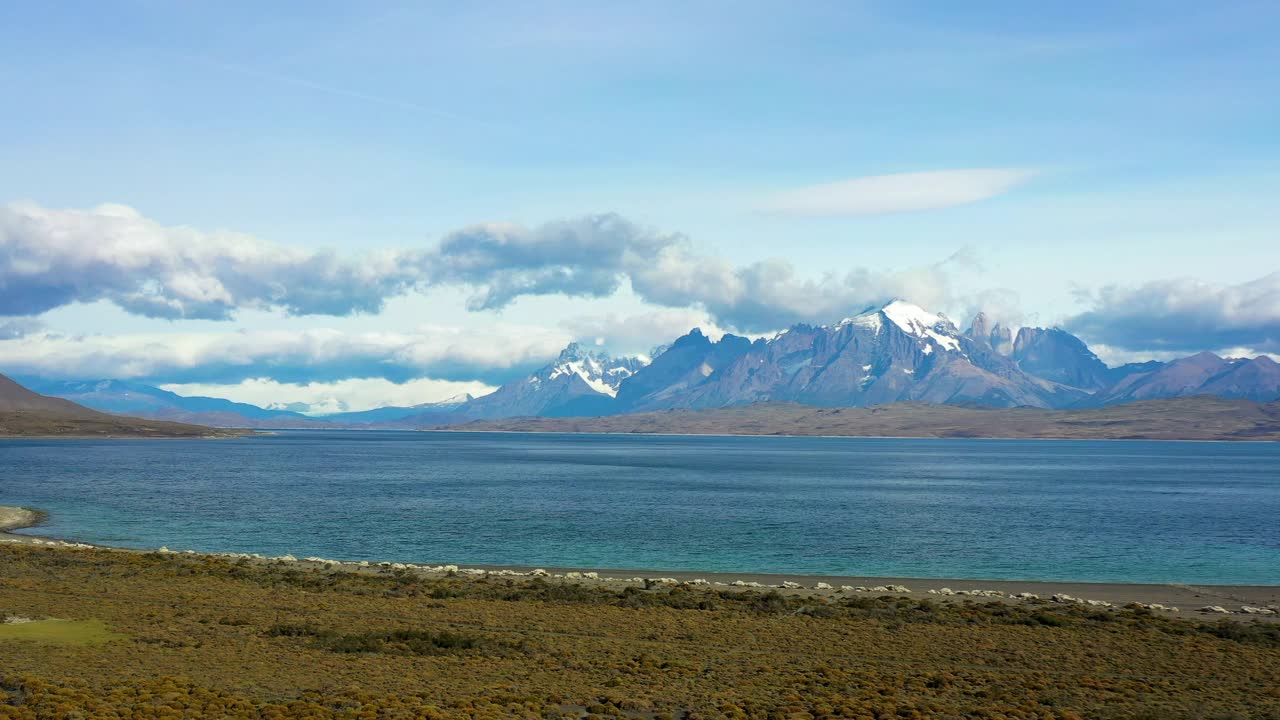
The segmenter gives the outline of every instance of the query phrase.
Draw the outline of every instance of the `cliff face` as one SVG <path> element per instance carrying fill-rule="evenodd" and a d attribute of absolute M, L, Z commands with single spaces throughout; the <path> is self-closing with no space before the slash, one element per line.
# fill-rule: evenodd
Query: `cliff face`
<path fill-rule="evenodd" d="M 1032 375 L 1072 387 L 1095 391 L 1109 385 L 1109 368 L 1080 339 L 1063 330 L 1025 327 L 1020 329 L 1014 342 L 1011 357 L 1021 370 Z"/>

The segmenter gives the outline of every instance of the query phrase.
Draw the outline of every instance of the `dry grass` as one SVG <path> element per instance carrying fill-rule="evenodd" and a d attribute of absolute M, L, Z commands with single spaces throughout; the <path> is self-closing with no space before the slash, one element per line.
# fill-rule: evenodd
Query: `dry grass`
<path fill-rule="evenodd" d="M 0 641 L 0 718 L 279 718 L 560 717 L 817 718 L 1280 718 L 1280 629 L 1274 625 L 1198 624 L 1131 610 L 1104 612 L 1046 605 L 956 604 L 893 597 L 831 600 L 703 589 L 615 590 L 527 580 L 426 579 L 402 573 L 377 576 L 237 564 L 217 559 L 17 546 L 0 546 L 0 608 L 19 616 L 101 620 L 112 631 L 129 637 L 95 646 L 56 646 L 20 641 Z"/>

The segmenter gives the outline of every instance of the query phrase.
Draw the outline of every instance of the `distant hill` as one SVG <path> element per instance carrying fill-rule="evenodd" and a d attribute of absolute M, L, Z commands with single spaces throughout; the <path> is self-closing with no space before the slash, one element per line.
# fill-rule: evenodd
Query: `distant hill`
<path fill-rule="evenodd" d="M 475 398 L 465 395 L 440 402 L 404 407 L 386 407 L 363 411 L 344 412 L 318 416 L 310 416 L 284 409 L 260 407 L 252 404 L 211 397 L 182 395 L 140 382 L 106 379 L 84 380 L 63 380 L 24 375 L 16 380 L 34 391 L 65 399 L 102 412 L 151 419 L 227 428 L 282 429 L 410 429 L 420 426 L 438 414 L 451 412 Z M 409 417 L 417 418 L 410 422 L 402 422 Z"/>
<path fill-rule="evenodd" d="M 295 412 L 266 408 L 219 398 L 181 395 L 139 382 L 105 379 L 71 381 L 24 376 L 16 379 L 36 392 L 66 399 L 101 412 L 216 427 L 261 428 L 302 428 L 325 427 L 325 423 Z"/>
<path fill-rule="evenodd" d="M 1131 374 L 1086 401 L 1090 405 L 1103 405 L 1147 399 L 1210 395 L 1227 398 L 1238 398 L 1264 402 L 1280 399 L 1280 365 L 1265 355 L 1252 359 L 1222 358 L 1212 353 L 1205 352 Z"/>
<path fill-rule="evenodd" d="M 425 403 L 411 406 L 391 406 L 362 411 L 350 411 L 316 416 L 314 419 L 329 423 L 338 423 L 348 427 L 395 428 L 408 418 L 416 418 L 405 426 L 410 428 L 420 424 L 423 419 L 427 419 L 434 415 L 449 413 L 476 399 L 472 394 L 464 394 L 441 401 Z"/>
<path fill-rule="evenodd" d="M 93 410 L 65 399 L 45 396 L 32 391 L 5 376 L 0 374 L 0 437 L 30 436 L 107 437 L 206 437 L 237 434 L 195 425 L 139 419 L 108 414 Z"/>
<path fill-rule="evenodd" d="M 1009 409 L 929 404 L 914 402 L 859 408 L 820 408 L 792 403 L 770 403 L 702 410 L 674 410 L 588 418 L 518 418 L 473 422 L 440 429 L 463 431 L 687 434 L 894 437 L 979 438 L 1107 439 L 1280 441 L 1280 402 L 1261 404 L 1246 400 L 1199 396 L 1186 398 L 1141 401 L 1096 409 L 1054 410 L 1026 407 Z"/>

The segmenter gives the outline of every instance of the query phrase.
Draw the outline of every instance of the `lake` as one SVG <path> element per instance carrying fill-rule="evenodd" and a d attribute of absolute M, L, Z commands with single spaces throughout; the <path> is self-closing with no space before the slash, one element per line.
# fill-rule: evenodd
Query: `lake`
<path fill-rule="evenodd" d="M 227 440 L 0 440 L 0 503 L 47 509 L 52 521 L 34 532 L 99 544 L 411 562 L 1024 580 L 1280 584 L 1280 444 L 1222 443 L 651 436 L 394 432 L 286 431 L 275 435 Z"/>

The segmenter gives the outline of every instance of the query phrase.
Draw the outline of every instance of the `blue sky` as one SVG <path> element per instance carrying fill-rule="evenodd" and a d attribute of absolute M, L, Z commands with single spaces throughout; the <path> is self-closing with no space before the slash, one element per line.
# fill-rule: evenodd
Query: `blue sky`
<path fill-rule="evenodd" d="M 1280 46 L 1280 6 L 1270 2 L 982 3 L 182 3 L 141 2 L 11 3 L 0 9 L 0 76 L 8 108 L 0 121 L 0 371 L 122 376 L 224 389 L 247 400 L 278 392 L 365 405 L 408 393 L 417 401 L 490 385 L 545 358 L 572 338 L 637 352 L 693 325 L 758 334 L 798 320 L 831 322 L 895 293 L 958 319 L 983 308 L 1016 323 L 1064 324 L 1115 361 L 1199 350 L 1280 353 Z M 320 382 L 306 393 L 271 382 Z M 342 395 L 333 383 L 371 381 Z"/>

